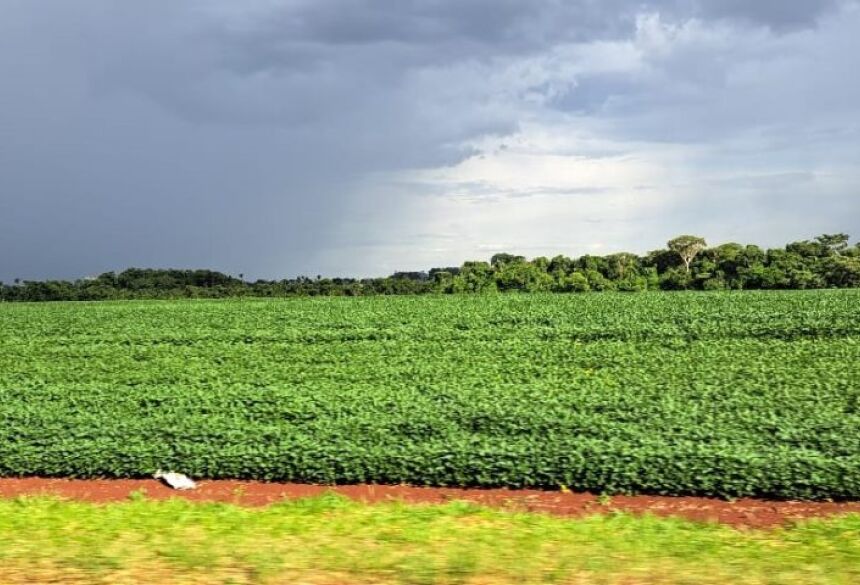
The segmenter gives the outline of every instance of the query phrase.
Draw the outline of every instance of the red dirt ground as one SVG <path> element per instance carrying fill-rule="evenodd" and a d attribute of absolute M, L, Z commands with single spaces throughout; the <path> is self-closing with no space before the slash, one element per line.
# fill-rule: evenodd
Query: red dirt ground
<path fill-rule="evenodd" d="M 711 498 L 644 496 L 615 496 L 603 501 L 595 495 L 531 490 L 430 488 L 421 487 L 368 485 L 327 486 L 222 480 L 200 481 L 198 489 L 191 491 L 175 491 L 154 480 L 80 480 L 33 478 L 0 478 L 0 497 L 14 497 L 24 495 L 51 494 L 66 498 L 100 503 L 127 500 L 132 492 L 144 490 L 148 499 L 186 498 L 193 501 L 226 502 L 250 506 L 261 506 L 287 498 L 314 496 L 330 490 L 359 501 L 374 502 L 397 500 L 412 503 L 442 503 L 454 500 L 462 500 L 499 508 L 544 512 L 562 516 L 585 516 L 618 510 L 638 514 L 650 513 L 662 516 L 677 516 L 696 521 L 715 521 L 734 526 L 749 527 L 772 527 L 800 519 L 850 513 L 860 513 L 860 502 L 789 502 L 743 499 L 731 502 Z"/>

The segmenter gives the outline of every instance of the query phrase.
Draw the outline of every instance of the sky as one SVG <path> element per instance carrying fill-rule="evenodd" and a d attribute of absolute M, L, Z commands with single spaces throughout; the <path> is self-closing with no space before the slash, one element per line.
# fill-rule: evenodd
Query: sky
<path fill-rule="evenodd" d="M 838 231 L 860 236 L 860 0 L 149 0 L 140 3 L 109 0 L 0 0 L 0 280 L 85 277 L 128 267 L 210 268 L 251 278 L 282 278 L 300 275 L 374 276 L 485 259 L 502 250 L 531 257 L 653 251 L 677 234 L 699 234 L 712 244 L 734 241 L 772 246 Z"/>

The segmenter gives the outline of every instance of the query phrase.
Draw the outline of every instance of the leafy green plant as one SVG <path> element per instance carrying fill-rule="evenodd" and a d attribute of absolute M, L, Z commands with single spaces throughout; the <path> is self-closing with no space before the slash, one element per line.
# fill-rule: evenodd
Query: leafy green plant
<path fill-rule="evenodd" d="M 140 488 L 129 493 L 128 497 L 129 501 L 138 502 L 146 500 L 147 492 L 146 488 Z"/>
<path fill-rule="evenodd" d="M 91 304 L 0 304 L 0 476 L 147 477 L 156 469 L 177 469 L 193 477 L 277 480 L 328 484 L 365 482 L 463 486 L 559 487 L 603 493 L 697 494 L 724 497 L 759 496 L 800 499 L 859 498 L 860 491 L 860 290 L 564 295 L 537 294 L 442 297 L 329 298 L 280 300 L 115 302 Z"/>

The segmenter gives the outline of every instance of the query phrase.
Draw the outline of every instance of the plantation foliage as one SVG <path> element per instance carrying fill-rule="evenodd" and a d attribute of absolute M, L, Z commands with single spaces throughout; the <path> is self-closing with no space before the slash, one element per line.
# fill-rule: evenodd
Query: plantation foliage
<path fill-rule="evenodd" d="M 825 291 L 453 296 L 31 304 L 0 305 L 0 475 L 145 477 L 160 467 L 208 478 L 226 477 L 332 483 L 370 482 L 484 486 L 565 486 L 579 490 L 795 498 L 860 498 L 860 290 Z"/>

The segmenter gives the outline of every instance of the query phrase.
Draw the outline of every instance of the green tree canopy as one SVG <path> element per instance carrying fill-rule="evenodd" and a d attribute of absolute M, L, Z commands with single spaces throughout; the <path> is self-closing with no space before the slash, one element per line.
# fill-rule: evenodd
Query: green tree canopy
<path fill-rule="evenodd" d="M 667 243 L 667 247 L 672 251 L 679 255 L 685 266 L 687 274 L 690 272 L 690 264 L 697 254 L 707 247 L 705 239 L 697 236 L 687 235 L 683 235 L 672 239 Z"/>

